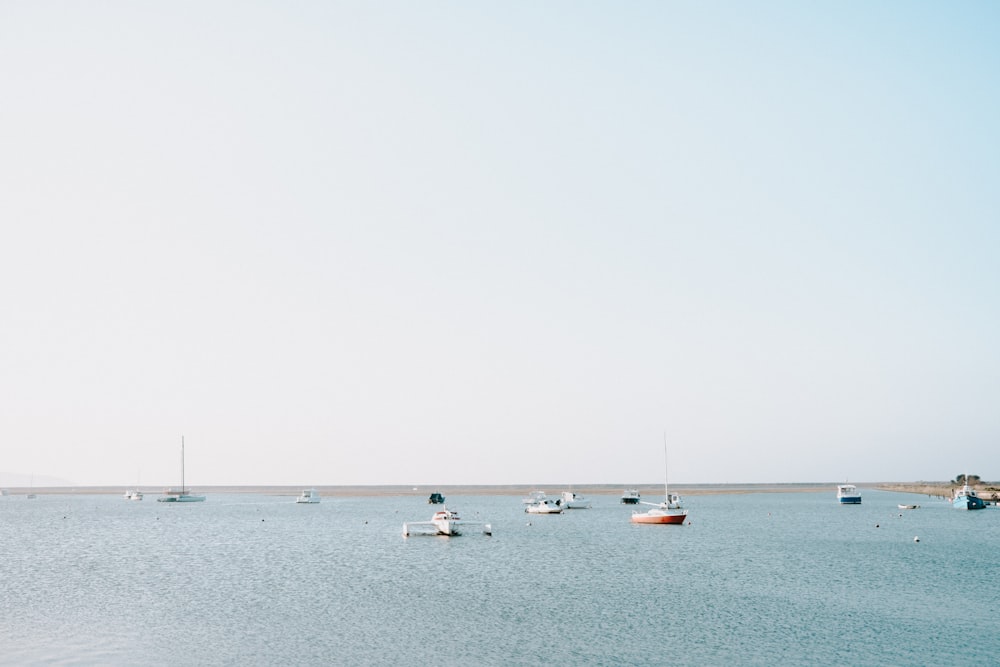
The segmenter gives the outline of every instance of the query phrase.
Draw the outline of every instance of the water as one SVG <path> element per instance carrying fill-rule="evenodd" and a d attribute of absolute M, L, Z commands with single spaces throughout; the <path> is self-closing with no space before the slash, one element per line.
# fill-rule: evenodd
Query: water
<path fill-rule="evenodd" d="M 328 664 L 545 665 L 895 665 L 996 664 L 1000 646 L 1000 510 L 956 511 L 938 499 L 866 490 L 861 506 L 838 506 L 831 492 L 689 496 L 689 526 L 632 525 L 617 497 L 593 496 L 594 508 L 552 516 L 524 515 L 519 496 L 450 496 L 447 502 L 467 519 L 488 519 L 495 535 L 470 534 L 454 538 L 400 536 L 403 521 L 427 520 L 435 508 L 417 497 L 325 498 L 320 505 L 296 505 L 290 497 L 218 493 L 197 504 L 128 503 L 117 496 L 0 497 L 0 664 L 114 665 L 157 664 L 228 665 Z M 919 510 L 897 510 L 905 502 L 920 502 Z"/>

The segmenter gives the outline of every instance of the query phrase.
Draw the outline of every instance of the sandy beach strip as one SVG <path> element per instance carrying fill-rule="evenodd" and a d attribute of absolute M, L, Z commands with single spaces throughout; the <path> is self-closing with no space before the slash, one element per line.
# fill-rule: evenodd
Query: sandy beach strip
<path fill-rule="evenodd" d="M 663 484 L 555 484 L 468 485 L 426 484 L 404 485 L 298 485 L 191 486 L 190 490 L 200 494 L 230 494 L 237 493 L 288 496 L 297 496 L 304 488 L 315 488 L 322 496 L 339 497 L 413 496 L 426 498 L 434 491 L 445 496 L 494 495 L 523 497 L 534 491 L 543 491 L 553 497 L 564 491 L 572 491 L 582 496 L 607 496 L 620 497 L 625 489 L 635 489 L 645 498 L 657 498 L 664 494 Z M 763 493 L 836 492 L 837 482 L 795 483 L 670 484 L 670 489 L 682 495 L 729 495 Z M 917 482 L 913 483 L 856 483 L 860 489 L 871 488 L 929 495 L 950 495 L 951 486 L 947 482 L 935 483 Z M 88 495 L 123 494 L 127 485 L 117 486 L 46 487 L 29 489 L 31 493 L 42 495 Z M 138 490 L 150 496 L 162 495 L 166 489 L 160 487 L 139 486 Z M 12 487 L 6 490 L 9 496 L 23 495 L 29 492 L 28 488 Z M 984 498 L 989 498 L 989 493 L 984 493 Z"/>

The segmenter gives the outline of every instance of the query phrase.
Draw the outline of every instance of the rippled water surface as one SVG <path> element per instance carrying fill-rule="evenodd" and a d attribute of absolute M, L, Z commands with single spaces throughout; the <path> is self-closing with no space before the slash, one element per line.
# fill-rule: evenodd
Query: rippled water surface
<path fill-rule="evenodd" d="M 691 522 L 684 526 L 633 525 L 617 497 L 593 496 L 594 508 L 552 516 L 525 515 L 518 496 L 448 497 L 448 505 L 468 518 L 491 521 L 493 537 L 473 533 L 454 538 L 400 536 L 402 522 L 429 519 L 434 507 L 416 497 L 326 498 L 318 505 L 296 505 L 290 497 L 219 493 L 196 505 L 129 502 L 115 496 L 0 497 L 0 592 L 1 664 L 125 665 L 183 663 L 195 665 L 389 664 L 438 665 L 803 665 L 808 664 L 891 665 L 997 664 L 1000 657 L 1000 510 L 958 511 L 939 500 L 868 490 L 861 506 L 838 506 L 831 493 L 804 493 L 695 496 L 687 499 Z M 899 511 L 896 503 L 920 502 L 919 510 Z"/>

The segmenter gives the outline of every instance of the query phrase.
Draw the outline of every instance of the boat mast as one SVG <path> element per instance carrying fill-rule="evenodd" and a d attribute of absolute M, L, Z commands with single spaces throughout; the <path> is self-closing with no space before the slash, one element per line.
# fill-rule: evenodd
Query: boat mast
<path fill-rule="evenodd" d="M 665 502 L 669 504 L 670 500 L 668 486 L 668 474 L 667 455 L 667 451 L 666 434 L 664 431 L 664 452 L 665 474 Z"/>
<path fill-rule="evenodd" d="M 185 468 L 184 461 L 185 457 L 184 450 L 184 436 L 182 436 L 182 482 L 181 495 L 184 495 L 186 493 L 185 482 Z"/>

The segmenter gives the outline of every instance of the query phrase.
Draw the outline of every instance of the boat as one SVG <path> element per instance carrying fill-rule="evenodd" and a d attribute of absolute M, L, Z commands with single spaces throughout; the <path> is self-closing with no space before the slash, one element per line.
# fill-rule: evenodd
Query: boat
<path fill-rule="evenodd" d="M 526 506 L 524 511 L 527 513 L 536 514 L 560 514 L 564 512 L 564 508 L 559 501 L 555 501 L 547 498 Z"/>
<path fill-rule="evenodd" d="M 429 495 L 428 504 L 443 504 L 445 501 L 445 497 L 441 493 L 435 492 Z"/>
<path fill-rule="evenodd" d="M 621 497 L 620 502 L 623 504 L 639 504 L 641 495 L 637 489 L 632 488 L 630 489 L 626 489 Z"/>
<path fill-rule="evenodd" d="M 184 460 L 185 456 L 184 447 L 184 439 L 182 435 L 182 446 L 181 450 L 182 468 L 182 485 L 180 490 L 169 488 L 164 491 L 165 495 L 156 499 L 159 502 L 201 502 L 205 500 L 205 496 L 201 495 L 196 495 L 189 493 L 185 483 L 185 467 Z"/>
<path fill-rule="evenodd" d="M 435 512 L 430 521 L 407 522 L 403 524 L 403 536 L 408 537 L 412 534 L 418 534 L 422 533 L 445 536 L 457 536 L 462 534 L 464 529 L 473 526 L 480 527 L 485 535 L 492 535 L 492 529 L 489 523 L 462 520 L 457 512 L 444 507 L 439 511 Z"/>
<path fill-rule="evenodd" d="M 296 503 L 305 504 L 318 504 L 320 501 L 320 496 L 315 488 L 303 489 L 301 493 L 296 499 Z"/>
<path fill-rule="evenodd" d="M 583 497 L 579 496 L 575 493 L 570 491 L 563 491 L 556 503 L 567 509 L 590 509 L 592 506 L 590 501 Z"/>
<path fill-rule="evenodd" d="M 665 486 L 665 500 L 660 503 L 651 503 L 640 500 L 641 504 L 652 506 L 645 512 L 633 511 L 631 518 L 631 523 L 649 524 L 683 525 L 688 514 L 687 510 L 683 509 L 681 497 L 677 494 L 669 492 L 667 477 L 667 462 L 666 437 L 664 436 Z"/>
<path fill-rule="evenodd" d="M 848 504 L 861 504 L 861 496 L 855 485 L 849 484 L 843 484 L 837 486 L 837 498 L 839 503 L 843 505 Z"/>
<path fill-rule="evenodd" d="M 547 498 L 546 492 L 537 490 L 529 493 L 526 497 L 522 498 L 522 503 L 528 505 L 534 504 L 538 502 Z"/>
<path fill-rule="evenodd" d="M 898 507 L 900 509 L 909 510 L 916 509 L 917 509 L 921 506 L 914 504 L 899 504 Z"/>
<path fill-rule="evenodd" d="M 968 477 L 966 474 L 966 480 L 962 487 L 955 492 L 952 501 L 955 508 L 970 510 L 984 509 L 986 505 L 984 500 L 978 496 L 977 492 L 968 484 Z"/>
<path fill-rule="evenodd" d="M 134 501 L 139 501 L 143 500 L 143 493 L 136 489 L 130 489 L 125 491 L 124 495 L 124 499 Z"/>
<path fill-rule="evenodd" d="M 631 522 L 641 524 L 656 524 L 683 525 L 687 516 L 687 510 L 677 509 L 668 509 L 664 508 L 659 505 L 656 505 L 645 512 L 634 511 L 631 517 Z"/>

